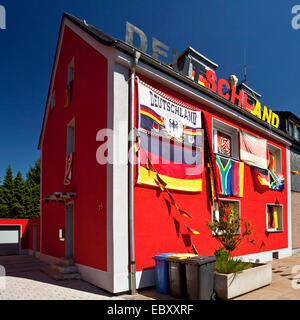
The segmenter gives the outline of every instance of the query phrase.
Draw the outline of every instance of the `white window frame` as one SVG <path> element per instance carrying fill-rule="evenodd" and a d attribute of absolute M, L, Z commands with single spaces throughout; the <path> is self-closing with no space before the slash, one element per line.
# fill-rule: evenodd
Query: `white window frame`
<path fill-rule="evenodd" d="M 218 152 L 217 141 L 217 132 L 220 131 L 227 135 L 231 137 L 231 154 L 229 158 L 236 159 L 234 160 L 239 160 L 239 129 L 230 125 L 227 124 L 213 117 L 212 122 L 212 141 L 213 151 L 214 153 L 224 157 L 229 157 Z"/>
<path fill-rule="evenodd" d="M 50 103 L 51 110 L 53 110 L 55 107 L 56 100 L 55 99 L 55 91 L 53 91 L 51 96 Z"/>
<path fill-rule="evenodd" d="M 283 220 L 283 206 L 282 204 L 270 203 L 266 203 L 266 231 L 272 233 L 278 232 L 282 232 L 284 231 Z M 269 228 L 268 225 L 268 206 L 275 206 L 279 208 L 281 208 L 281 213 L 280 211 L 281 219 L 279 223 L 279 216 L 278 218 L 278 229 L 273 228 Z M 280 227 L 281 224 L 281 229 Z M 277 214 L 279 215 L 279 213 Z"/>
<path fill-rule="evenodd" d="M 217 221 L 219 221 L 219 208 L 218 203 L 216 198 L 215 201 L 215 210 L 212 209 L 212 222 Z M 236 199 L 226 198 L 219 198 L 219 201 L 233 202 L 238 203 L 239 216 L 241 220 L 241 201 Z M 240 228 L 238 232 L 239 234 L 240 232 Z M 214 232 L 213 233 L 214 235 Z"/>
<path fill-rule="evenodd" d="M 74 79 L 75 70 L 74 67 L 74 57 L 69 64 L 68 67 L 68 86 Z"/>
<path fill-rule="evenodd" d="M 71 152 L 72 154 L 75 150 L 75 118 L 73 118 L 69 123 L 67 126 L 67 137 L 66 156 L 68 157 Z"/>
<path fill-rule="evenodd" d="M 271 144 L 267 143 L 267 150 L 271 151 L 271 152 L 276 154 L 277 158 L 275 160 L 275 172 L 280 173 L 282 173 L 282 154 L 281 149 Z"/>

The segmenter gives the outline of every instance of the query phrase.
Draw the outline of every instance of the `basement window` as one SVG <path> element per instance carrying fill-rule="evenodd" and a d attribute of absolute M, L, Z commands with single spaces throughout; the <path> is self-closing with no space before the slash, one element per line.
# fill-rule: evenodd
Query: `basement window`
<path fill-rule="evenodd" d="M 267 204 L 266 214 L 267 230 L 269 232 L 278 232 L 283 231 L 283 210 L 282 205 L 272 204 Z"/>

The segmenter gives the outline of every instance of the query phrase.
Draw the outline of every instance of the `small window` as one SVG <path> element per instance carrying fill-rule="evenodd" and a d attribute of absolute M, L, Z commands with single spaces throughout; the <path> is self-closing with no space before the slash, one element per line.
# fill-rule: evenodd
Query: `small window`
<path fill-rule="evenodd" d="M 298 141 L 300 141 L 300 127 L 296 126 L 295 127 L 295 139 Z"/>
<path fill-rule="evenodd" d="M 75 146 L 75 119 L 74 119 L 68 124 L 67 129 L 67 156 L 74 152 Z"/>
<path fill-rule="evenodd" d="M 237 159 L 239 158 L 238 145 L 238 129 L 235 128 L 215 119 L 213 119 L 213 147 L 214 153 L 218 154 L 222 156 L 225 156 Z"/>
<path fill-rule="evenodd" d="M 220 207 L 219 207 L 217 202 L 216 201 L 215 209 L 213 213 L 213 221 L 220 221 L 220 218 L 225 217 L 227 218 L 225 219 L 230 219 L 230 216 L 237 215 L 240 217 L 240 201 L 236 200 L 226 199 L 220 199 Z M 236 231 L 240 233 L 240 229 Z"/>
<path fill-rule="evenodd" d="M 51 110 L 53 110 L 55 106 L 55 92 L 53 92 L 51 98 L 50 102 Z"/>
<path fill-rule="evenodd" d="M 279 173 L 281 173 L 281 150 L 278 148 L 272 145 L 267 144 L 267 151 L 268 169 L 270 170 Z"/>
<path fill-rule="evenodd" d="M 73 101 L 72 100 L 73 94 L 74 71 L 74 58 L 69 65 L 68 70 L 68 80 L 67 89 L 69 97 L 69 102 Z"/>
<path fill-rule="evenodd" d="M 294 132 L 293 127 L 294 127 L 292 122 L 289 121 L 288 124 L 288 133 L 292 138 L 293 136 L 293 130 Z"/>
<path fill-rule="evenodd" d="M 270 232 L 274 232 L 283 231 L 283 216 L 282 207 L 281 205 L 271 204 L 267 204 L 267 220 L 267 231 Z"/>

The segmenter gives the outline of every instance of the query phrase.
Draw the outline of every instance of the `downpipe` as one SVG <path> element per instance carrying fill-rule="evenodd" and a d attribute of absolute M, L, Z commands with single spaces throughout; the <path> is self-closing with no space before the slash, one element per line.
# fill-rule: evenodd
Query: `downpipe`
<path fill-rule="evenodd" d="M 136 295 L 136 276 L 135 257 L 134 234 L 134 161 L 135 159 L 134 142 L 135 137 L 134 130 L 135 111 L 134 98 L 135 76 L 136 72 L 136 67 L 141 55 L 139 51 L 134 51 L 133 61 L 130 70 L 131 70 L 130 91 L 130 105 L 129 140 L 129 232 L 130 254 L 130 283 L 131 295 Z"/>

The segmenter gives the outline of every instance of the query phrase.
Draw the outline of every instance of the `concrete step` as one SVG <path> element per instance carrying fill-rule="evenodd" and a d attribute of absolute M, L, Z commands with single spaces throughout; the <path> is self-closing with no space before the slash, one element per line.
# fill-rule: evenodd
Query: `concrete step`
<path fill-rule="evenodd" d="M 79 273 L 67 273 L 67 274 L 59 272 L 55 270 L 48 266 L 44 267 L 39 270 L 53 279 L 57 281 L 68 280 L 72 280 L 77 279 L 77 280 L 81 279 L 81 277 Z"/>
<path fill-rule="evenodd" d="M 74 260 L 72 259 L 65 258 L 61 258 L 59 261 L 60 264 L 68 266 L 73 265 L 74 265 Z"/>
<path fill-rule="evenodd" d="M 71 273 L 77 273 L 78 271 L 77 267 L 74 265 L 69 265 L 55 264 L 51 264 L 50 266 L 52 269 L 64 274 Z"/>

